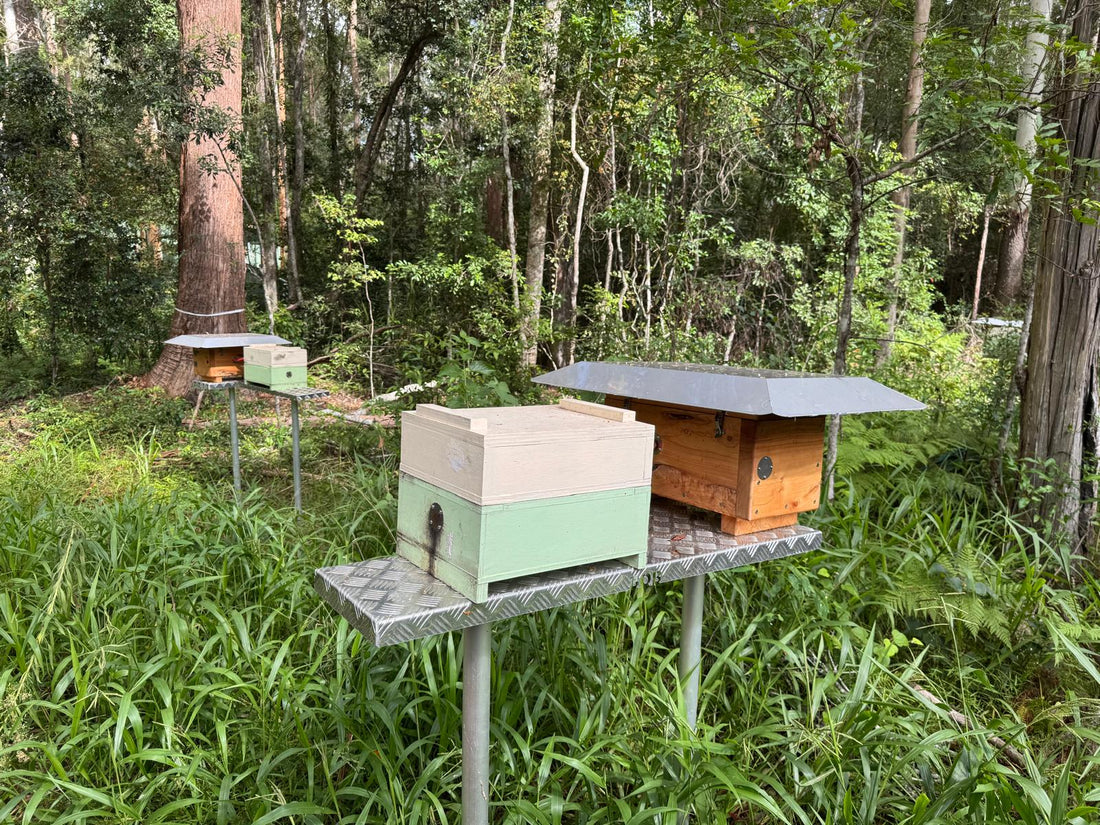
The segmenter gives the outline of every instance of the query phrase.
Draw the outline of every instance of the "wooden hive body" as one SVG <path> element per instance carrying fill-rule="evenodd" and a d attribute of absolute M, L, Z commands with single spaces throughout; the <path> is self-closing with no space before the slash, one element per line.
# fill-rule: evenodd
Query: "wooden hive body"
<path fill-rule="evenodd" d="M 560 406 L 452 410 L 425 404 L 402 415 L 402 452 L 398 520 L 397 552 L 477 603 L 487 600 L 489 584 L 525 575 L 617 558 L 640 568 L 646 563 L 653 428 L 635 421 L 633 412 L 565 399 Z"/>
<path fill-rule="evenodd" d="M 307 352 L 304 348 L 266 344 L 244 347 L 244 379 L 250 383 L 274 389 L 287 389 L 307 386 Z"/>
<path fill-rule="evenodd" d="M 243 347 L 238 346 L 193 350 L 195 373 L 202 380 L 213 382 L 219 382 L 227 380 L 240 380 L 243 376 L 244 371 L 243 358 Z"/>
<path fill-rule="evenodd" d="M 789 418 L 774 416 L 751 416 L 665 403 L 607 396 L 607 405 L 634 410 L 637 420 L 654 425 L 656 433 L 652 490 L 655 494 L 721 514 L 723 531 L 739 535 L 796 524 L 798 513 L 816 509 L 819 503 L 825 416 Z"/>

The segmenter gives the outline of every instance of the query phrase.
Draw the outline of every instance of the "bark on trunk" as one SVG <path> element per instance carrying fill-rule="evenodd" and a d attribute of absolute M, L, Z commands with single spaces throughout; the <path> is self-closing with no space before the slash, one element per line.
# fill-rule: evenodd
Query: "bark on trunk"
<path fill-rule="evenodd" d="M 573 328 L 576 322 L 580 275 L 581 240 L 590 170 L 589 166 L 577 150 L 577 116 L 581 94 L 578 89 L 571 112 L 571 130 L 570 149 L 573 159 L 581 169 L 581 177 L 574 226 L 571 263 L 563 272 L 565 276 L 559 286 L 560 303 L 556 321 L 564 335 L 557 347 L 556 361 L 559 368 L 573 364 L 575 348 L 575 332 Z"/>
<path fill-rule="evenodd" d="M 995 302 L 1001 308 L 1017 304 L 1022 293 L 1030 213 L 1031 185 L 1026 176 L 1020 175 L 1015 182 L 1014 196 L 1004 223 L 994 293 Z M 1044 90 L 1044 66 L 1048 37 L 1042 27 L 1049 22 L 1052 0 L 1031 0 L 1030 9 L 1032 18 L 1027 40 L 1027 48 L 1022 77 L 1029 86 L 1026 92 L 1026 104 L 1018 113 L 1015 143 L 1018 151 L 1029 159 L 1035 152 L 1035 138 L 1039 124 L 1039 113 L 1037 107 Z"/>
<path fill-rule="evenodd" d="M 840 376 L 846 375 L 848 368 L 847 356 L 852 330 L 852 312 L 855 281 L 858 275 L 861 246 L 861 235 L 864 207 L 864 172 L 859 153 L 865 95 L 863 72 L 858 72 L 853 82 L 853 88 L 847 111 L 849 140 L 845 156 L 846 172 L 851 188 L 849 196 L 849 227 L 844 249 L 843 282 L 838 309 L 837 326 L 837 342 L 834 358 L 833 374 Z M 825 461 L 826 500 L 832 500 L 835 493 L 835 473 L 841 427 L 841 416 L 835 415 L 830 418 Z"/>
<path fill-rule="evenodd" d="M 271 56 L 265 48 L 264 19 L 267 14 L 267 3 L 262 0 L 256 0 L 253 4 L 254 23 L 253 28 L 253 65 L 256 82 L 256 97 L 260 104 L 262 116 L 259 123 L 257 138 L 257 152 L 261 176 L 260 185 L 261 192 L 259 230 L 259 242 L 261 253 L 261 269 L 264 299 L 269 321 L 268 331 L 274 333 L 274 319 L 278 306 L 278 222 L 279 174 L 273 149 L 270 122 L 266 109 L 272 91 L 271 85 L 274 81 L 270 60 Z"/>
<path fill-rule="evenodd" d="M 299 272 L 300 254 L 296 240 L 299 236 L 302 192 L 304 188 L 305 147 L 304 128 L 304 79 L 307 38 L 307 11 L 306 0 L 299 0 L 295 18 L 296 38 L 292 85 L 292 114 L 294 134 L 294 156 L 288 220 L 288 226 L 296 242 L 288 245 L 288 253 L 291 257 L 290 276 L 288 284 L 292 301 L 299 305 L 303 299 Z"/>
<path fill-rule="evenodd" d="M 184 141 L 181 155 L 178 232 L 179 278 L 175 312 L 170 331 L 171 336 L 189 333 L 244 332 L 245 324 L 243 201 L 239 185 L 240 170 L 235 157 L 218 144 L 225 136 Z M 204 105 L 221 107 L 234 119 L 239 117 L 241 102 L 240 48 L 241 28 L 241 6 L 233 0 L 177 0 L 181 48 L 187 52 L 208 43 L 231 43 L 229 64 L 221 70 L 222 84 L 204 95 Z M 159 386 L 171 395 L 181 395 L 189 389 L 193 375 L 192 353 L 184 347 L 166 346 L 154 368 L 143 378 L 146 386 Z M 211 175 L 202 166 L 206 157 L 214 158 L 219 170 Z"/>
<path fill-rule="evenodd" d="M 899 149 L 902 162 L 911 162 L 916 155 L 918 116 L 923 96 L 924 65 L 921 56 L 922 47 L 927 35 L 930 14 L 931 0 L 916 0 L 914 7 L 913 36 L 909 60 L 909 69 L 906 99 L 903 107 L 902 132 Z M 876 366 L 882 366 L 889 358 L 897 324 L 899 293 L 902 276 L 907 230 L 907 214 L 910 202 L 911 187 L 907 185 L 898 189 L 892 197 L 895 211 L 895 229 L 897 241 L 893 260 L 884 340 L 876 356 Z"/>
<path fill-rule="evenodd" d="M 520 332 L 525 364 L 533 366 L 537 361 L 538 323 L 540 317 L 551 182 L 550 178 L 554 120 L 554 101 L 558 52 L 558 38 L 562 16 L 560 0 L 546 0 L 542 62 L 539 87 L 540 104 L 532 148 L 531 171 L 531 197 L 525 267 L 526 309 Z"/>
<path fill-rule="evenodd" d="M 1089 165 L 1100 161 L 1100 80 L 1087 76 L 1089 56 L 1080 57 L 1081 72 L 1070 58 L 1056 97 L 1056 111 L 1072 167 L 1063 176 L 1061 198 L 1044 209 L 1045 217 L 1036 274 L 1035 305 L 1030 331 L 1027 383 L 1021 409 L 1020 457 L 1036 462 L 1036 479 L 1040 481 L 1053 469 L 1057 475 L 1053 491 L 1045 496 L 1039 513 L 1052 532 L 1083 543 L 1089 533 L 1089 513 L 1082 496 L 1083 468 L 1094 469 L 1097 460 L 1088 432 L 1093 422 L 1092 400 L 1096 392 L 1098 355 L 1100 351 L 1100 226 L 1079 220 L 1073 207 L 1100 196 L 1100 188 Z M 1080 42 L 1095 44 L 1097 13 L 1096 0 L 1078 0 L 1071 9 L 1074 34 Z"/>
<path fill-rule="evenodd" d="M 409 48 L 398 72 L 388 87 L 376 110 L 362 150 L 357 160 L 355 172 L 357 209 L 362 213 L 369 189 L 374 167 L 380 152 L 386 128 L 399 92 L 418 62 L 425 48 L 440 35 L 430 27 L 425 29 Z"/>

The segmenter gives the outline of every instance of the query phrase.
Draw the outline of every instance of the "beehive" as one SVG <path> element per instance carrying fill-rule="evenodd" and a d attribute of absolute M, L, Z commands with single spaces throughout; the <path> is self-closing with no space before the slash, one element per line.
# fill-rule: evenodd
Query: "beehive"
<path fill-rule="evenodd" d="M 723 531 L 739 535 L 795 524 L 799 513 L 815 509 L 820 501 L 825 415 L 922 409 L 924 404 L 866 378 L 683 364 L 621 364 L 581 362 L 535 379 L 543 384 L 604 393 L 608 405 L 635 411 L 636 420 L 653 424 L 656 432 L 652 493 L 720 514 Z"/>
<path fill-rule="evenodd" d="M 426 404 L 402 415 L 401 464 L 398 511 L 398 553 L 477 603 L 486 601 L 491 582 L 615 558 L 640 568 L 646 561 L 654 427 L 635 421 L 635 412 L 565 399 L 557 406 L 451 409 Z"/>
<path fill-rule="evenodd" d="M 307 351 L 298 347 L 263 344 L 244 347 L 244 379 L 250 383 L 274 389 L 284 389 L 307 386 Z"/>
<path fill-rule="evenodd" d="M 260 344 L 274 345 L 287 343 L 285 339 L 272 335 L 246 333 L 234 334 L 190 334 L 177 336 L 164 343 L 191 348 L 193 352 L 195 374 L 200 380 L 218 383 L 229 380 L 241 380 L 244 376 L 244 350 L 246 346 Z"/>

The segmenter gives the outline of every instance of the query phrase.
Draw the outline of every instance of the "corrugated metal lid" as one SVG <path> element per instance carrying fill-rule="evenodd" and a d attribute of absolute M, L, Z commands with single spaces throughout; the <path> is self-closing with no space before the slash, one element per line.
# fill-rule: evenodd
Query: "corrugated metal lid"
<path fill-rule="evenodd" d="M 580 362 L 533 379 L 540 384 L 750 415 L 771 415 L 793 417 L 925 409 L 925 404 L 867 378 L 683 363 L 637 363 Z"/>
<path fill-rule="evenodd" d="M 195 334 L 181 335 L 168 340 L 163 343 L 200 349 L 209 349 L 233 347 L 240 347 L 258 344 L 285 344 L 290 343 L 285 339 L 274 335 L 245 333 L 238 334 Z"/>

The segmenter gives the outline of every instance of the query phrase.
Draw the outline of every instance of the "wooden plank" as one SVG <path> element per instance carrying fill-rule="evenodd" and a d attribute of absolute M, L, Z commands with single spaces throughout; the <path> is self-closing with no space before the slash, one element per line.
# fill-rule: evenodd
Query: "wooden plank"
<path fill-rule="evenodd" d="M 751 452 L 742 463 L 742 489 L 745 493 L 744 506 L 736 515 L 745 519 L 755 520 L 817 509 L 820 499 L 825 417 L 787 419 L 775 418 L 753 422 L 754 429 Z M 757 472 L 758 464 L 764 457 L 769 458 L 772 466 L 769 478 L 760 479 Z"/>
<path fill-rule="evenodd" d="M 742 427 L 744 419 L 728 415 L 724 419 L 724 431 L 721 437 L 716 437 L 715 411 L 631 399 L 628 407 L 636 412 L 636 420 L 654 425 L 659 442 L 659 449 L 655 447 L 653 461 L 656 466 L 668 466 L 711 485 L 726 487 L 733 491 L 737 489 Z M 609 405 L 621 406 L 625 399 L 611 396 L 606 399 Z"/>
<path fill-rule="evenodd" d="M 631 410 L 583 401 L 575 398 L 564 397 L 559 400 L 559 407 L 565 410 L 593 416 L 619 422 L 633 422 L 636 418 L 635 413 Z"/>
<path fill-rule="evenodd" d="M 487 417 L 467 414 L 462 411 L 454 411 L 435 404 L 418 404 L 415 410 L 415 415 L 441 422 L 458 429 L 476 433 L 486 433 L 488 428 L 488 422 Z M 402 415 L 404 421 L 406 416 Z"/>
<path fill-rule="evenodd" d="M 737 536 L 766 531 L 797 524 L 797 514 L 788 514 L 766 518 L 749 520 L 723 514 L 721 521 L 721 531 Z"/>
<path fill-rule="evenodd" d="M 730 515 L 736 514 L 737 498 L 736 491 L 728 487 L 714 484 L 667 465 L 659 465 L 654 468 L 652 478 L 652 488 L 653 494 L 715 512 Z"/>

